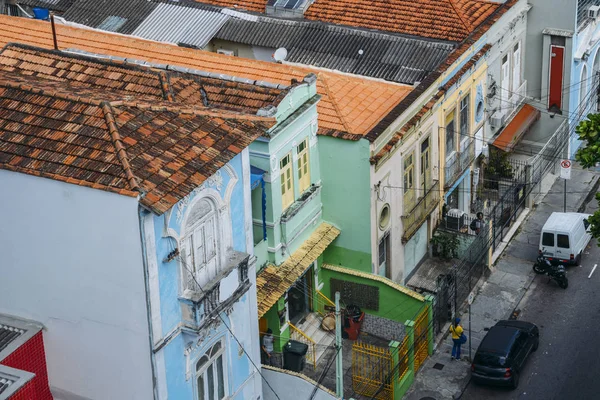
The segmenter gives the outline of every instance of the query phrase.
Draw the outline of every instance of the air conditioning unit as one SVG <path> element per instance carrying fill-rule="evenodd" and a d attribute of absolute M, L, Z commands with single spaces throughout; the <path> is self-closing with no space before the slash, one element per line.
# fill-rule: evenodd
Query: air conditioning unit
<path fill-rule="evenodd" d="M 490 119 L 490 125 L 493 127 L 497 129 L 503 126 L 504 126 L 505 122 L 506 114 L 497 113 L 495 114 Z"/>
<path fill-rule="evenodd" d="M 600 6 L 594 5 L 595 6 L 590 6 L 588 9 L 588 18 L 595 20 L 597 20 L 600 14 Z"/>
<path fill-rule="evenodd" d="M 222 54 L 230 56 L 235 56 L 235 52 L 233 50 L 219 49 L 217 51 L 218 54 Z"/>
<path fill-rule="evenodd" d="M 463 228 L 465 223 L 464 220 L 465 212 L 459 209 L 450 209 L 446 215 L 446 228 L 449 229 L 459 231 Z"/>

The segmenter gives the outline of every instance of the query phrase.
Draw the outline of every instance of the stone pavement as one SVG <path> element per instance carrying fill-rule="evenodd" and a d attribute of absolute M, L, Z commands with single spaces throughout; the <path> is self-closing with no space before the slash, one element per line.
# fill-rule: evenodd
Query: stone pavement
<path fill-rule="evenodd" d="M 472 357 L 485 334 L 484 328 L 492 326 L 500 319 L 506 319 L 514 312 L 518 313 L 519 303 L 526 293 L 534 278 L 532 266 L 537 256 L 541 228 L 550 214 L 555 211 L 563 211 L 564 184 L 562 179 L 556 179 L 549 191 L 529 214 L 506 248 L 503 255 L 498 259 L 487 281 L 476 289 L 476 296 L 471 308 L 471 323 L 469 335 L 469 311 L 467 306 L 461 313 L 462 324 L 471 341 Z M 462 360 L 458 361 L 451 360 L 450 355 L 452 344 L 450 337 L 445 334 L 435 352 L 424 364 L 415 377 L 415 381 L 404 398 L 408 400 L 420 400 L 425 398 L 429 400 L 456 399 L 460 397 L 470 378 L 469 342 L 463 346 Z M 600 174 L 575 167 L 572 171 L 571 179 L 567 184 L 567 211 L 582 211 L 598 188 Z"/>

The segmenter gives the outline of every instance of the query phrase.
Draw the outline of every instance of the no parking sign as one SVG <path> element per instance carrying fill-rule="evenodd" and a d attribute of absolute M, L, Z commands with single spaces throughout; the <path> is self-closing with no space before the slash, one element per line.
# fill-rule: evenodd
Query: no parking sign
<path fill-rule="evenodd" d="M 570 160 L 561 160 L 560 165 L 561 166 L 560 173 L 560 177 L 564 179 L 570 179 L 571 177 L 571 168 L 572 164 Z"/>

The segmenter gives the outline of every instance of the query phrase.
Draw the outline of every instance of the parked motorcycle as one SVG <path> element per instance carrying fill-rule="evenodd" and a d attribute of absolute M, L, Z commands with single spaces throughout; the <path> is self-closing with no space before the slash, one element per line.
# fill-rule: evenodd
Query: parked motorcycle
<path fill-rule="evenodd" d="M 537 258 L 536 262 L 533 266 L 533 270 L 538 274 L 545 274 L 551 279 L 555 280 L 559 286 L 565 290 L 568 286 L 568 279 L 566 275 L 566 271 L 564 265 L 555 265 L 553 264 L 541 254 Z"/>

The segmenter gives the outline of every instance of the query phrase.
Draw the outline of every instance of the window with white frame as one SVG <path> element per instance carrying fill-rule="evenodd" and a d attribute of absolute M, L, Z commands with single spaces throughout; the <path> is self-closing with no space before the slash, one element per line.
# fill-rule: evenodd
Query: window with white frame
<path fill-rule="evenodd" d="M 291 205 L 294 201 L 294 188 L 292 168 L 292 158 L 291 154 L 290 152 L 280 160 L 280 177 L 281 183 L 282 205 L 282 210 L 284 210 Z"/>
<path fill-rule="evenodd" d="M 501 102 L 500 107 L 504 115 L 510 106 L 508 103 L 509 99 L 509 93 L 511 88 L 510 83 L 510 67 L 509 56 L 505 55 L 502 59 L 501 72 L 500 96 Z"/>
<path fill-rule="evenodd" d="M 310 161 L 308 147 L 308 137 L 297 146 L 298 163 L 297 167 L 299 183 L 299 188 L 300 194 L 306 190 L 310 187 Z"/>
<path fill-rule="evenodd" d="M 446 115 L 445 128 L 445 132 L 446 138 L 445 143 L 446 159 L 455 151 L 456 144 L 455 137 L 456 133 L 455 124 L 454 111 L 453 111 Z"/>
<path fill-rule="evenodd" d="M 517 93 L 519 88 L 521 84 L 521 49 L 520 42 L 517 42 L 513 49 L 513 71 L 512 88 L 512 92 Z M 519 99 L 516 100 L 519 101 Z"/>
<path fill-rule="evenodd" d="M 203 198 L 195 203 L 189 214 L 188 220 L 192 221 L 189 227 L 186 227 L 186 232 L 182 240 L 183 267 L 184 287 L 184 291 L 197 291 L 213 279 L 217 276 L 219 270 L 220 262 L 219 246 L 217 241 L 219 228 L 216 210 L 213 202 L 206 198 Z"/>
<path fill-rule="evenodd" d="M 588 106 L 587 101 L 587 66 L 583 65 L 580 79 L 579 98 L 579 115 L 583 115 L 586 111 Z"/>
<path fill-rule="evenodd" d="M 224 356 L 224 348 L 222 340 L 213 345 L 196 363 L 196 388 L 198 400 L 221 400 L 227 397 L 226 376 L 226 366 Z"/>

